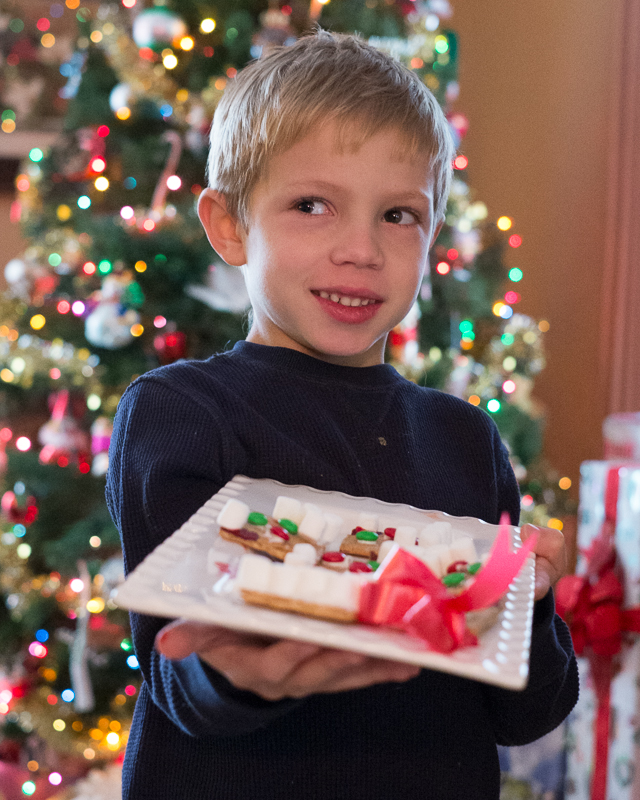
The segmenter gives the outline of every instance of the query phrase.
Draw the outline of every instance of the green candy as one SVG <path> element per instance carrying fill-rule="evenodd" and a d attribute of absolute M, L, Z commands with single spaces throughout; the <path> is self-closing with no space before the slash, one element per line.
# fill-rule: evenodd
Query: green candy
<path fill-rule="evenodd" d="M 278 520 L 278 524 L 285 530 L 289 533 L 294 535 L 298 533 L 298 526 L 292 521 L 288 519 L 284 518 Z"/>
<path fill-rule="evenodd" d="M 442 579 L 443 584 L 448 587 L 452 587 L 460 585 L 464 581 L 466 577 L 465 573 L 459 572 L 455 572 L 444 575 Z"/>
<path fill-rule="evenodd" d="M 469 574 L 474 575 L 478 572 L 482 565 L 481 562 L 476 562 L 468 566 L 467 570 Z"/>
<path fill-rule="evenodd" d="M 379 561 L 371 560 L 366 563 L 371 567 L 373 571 L 377 570 L 380 565 Z"/>
<path fill-rule="evenodd" d="M 266 525 L 268 521 L 267 517 L 261 513 L 257 512 L 251 512 L 248 517 L 248 523 L 255 525 L 261 526 L 262 525 Z"/>
<path fill-rule="evenodd" d="M 377 541 L 378 537 L 378 533 L 371 531 L 363 531 L 365 530 L 356 532 L 356 539 L 360 541 Z"/>

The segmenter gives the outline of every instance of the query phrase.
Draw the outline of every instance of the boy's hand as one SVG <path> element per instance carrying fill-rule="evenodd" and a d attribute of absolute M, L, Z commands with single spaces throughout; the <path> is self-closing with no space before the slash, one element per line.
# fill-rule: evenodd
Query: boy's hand
<path fill-rule="evenodd" d="M 537 532 L 538 538 L 534 551 L 536 555 L 535 580 L 535 600 L 539 600 L 546 595 L 548 591 L 566 573 L 566 557 L 563 534 L 559 530 L 540 527 L 525 523 L 521 530 L 521 538 L 524 543 L 532 533 Z"/>
<path fill-rule="evenodd" d="M 331 693 L 363 688 L 379 683 L 408 681 L 419 673 L 419 667 L 285 639 L 278 640 L 230 630 L 215 625 L 179 620 L 164 627 L 156 636 L 156 649 L 170 659 L 182 659 L 193 653 L 223 675 L 238 689 L 250 691 L 267 700 L 274 701 L 286 698 L 299 698 L 318 693 Z"/>

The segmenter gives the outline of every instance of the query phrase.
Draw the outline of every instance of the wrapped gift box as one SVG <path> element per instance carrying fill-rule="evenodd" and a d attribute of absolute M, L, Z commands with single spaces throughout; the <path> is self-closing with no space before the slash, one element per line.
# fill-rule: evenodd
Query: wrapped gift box
<path fill-rule="evenodd" d="M 612 459 L 640 461 L 640 410 L 639 412 L 619 413 L 608 416 L 603 423 L 604 453 L 606 459 Z"/>
<path fill-rule="evenodd" d="M 581 473 L 578 545 L 582 556 L 578 565 L 578 573 L 584 572 L 585 562 L 584 553 L 602 531 L 606 521 L 615 526 L 615 547 L 624 573 L 624 609 L 640 605 L 640 464 L 605 461 L 590 461 L 582 464 Z M 640 800 L 640 659 L 640 636 L 631 633 L 628 638 L 634 644 L 624 644 L 620 653 L 613 658 L 616 667 L 611 685 L 610 703 L 611 715 L 606 781 L 606 800 Z M 568 725 L 566 800 L 592 800 L 597 703 L 591 665 L 586 657 L 579 660 L 581 687 L 579 702 L 569 718 Z"/>

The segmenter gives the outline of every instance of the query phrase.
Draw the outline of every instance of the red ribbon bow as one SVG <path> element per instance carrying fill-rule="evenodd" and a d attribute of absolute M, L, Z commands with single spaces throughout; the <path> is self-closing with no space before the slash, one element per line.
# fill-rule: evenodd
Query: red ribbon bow
<path fill-rule="evenodd" d="M 605 519 L 600 533 L 592 542 L 590 547 L 582 553 L 587 562 L 584 574 L 564 576 L 555 587 L 556 609 L 569 626 L 576 654 L 588 657 L 597 700 L 597 707 L 594 748 L 594 767 L 591 789 L 591 800 L 605 800 L 607 778 L 610 718 L 610 697 L 611 681 L 618 669 L 615 658 L 621 652 L 624 631 L 640 633 L 640 607 L 622 609 L 624 591 L 614 541 L 619 483 L 619 467 L 614 467 L 608 471 L 605 492 Z"/>
<path fill-rule="evenodd" d="M 469 588 L 454 597 L 431 570 L 411 553 L 395 545 L 376 572 L 376 578 L 362 588 L 360 597 L 359 620 L 364 623 L 397 627 L 425 641 L 430 648 L 439 652 L 449 653 L 460 647 L 477 644 L 477 638 L 466 629 L 465 613 L 475 609 L 490 607 L 502 597 L 521 568 L 535 544 L 535 533 L 513 554 L 510 549 L 510 529 L 507 518 L 503 514 L 499 531 L 488 559 Z"/>

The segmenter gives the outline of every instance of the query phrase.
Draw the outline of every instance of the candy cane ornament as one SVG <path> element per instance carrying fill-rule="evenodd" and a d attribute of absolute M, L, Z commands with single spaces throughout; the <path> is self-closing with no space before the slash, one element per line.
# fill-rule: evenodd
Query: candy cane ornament
<path fill-rule="evenodd" d="M 150 219 L 154 221 L 160 216 L 165 205 L 168 189 L 167 181 L 169 177 L 175 174 L 182 152 L 182 138 L 176 131 L 167 131 L 162 138 L 170 143 L 170 148 L 167 161 L 156 186 L 151 202 L 150 208 L 145 216 L 145 220 Z"/>

